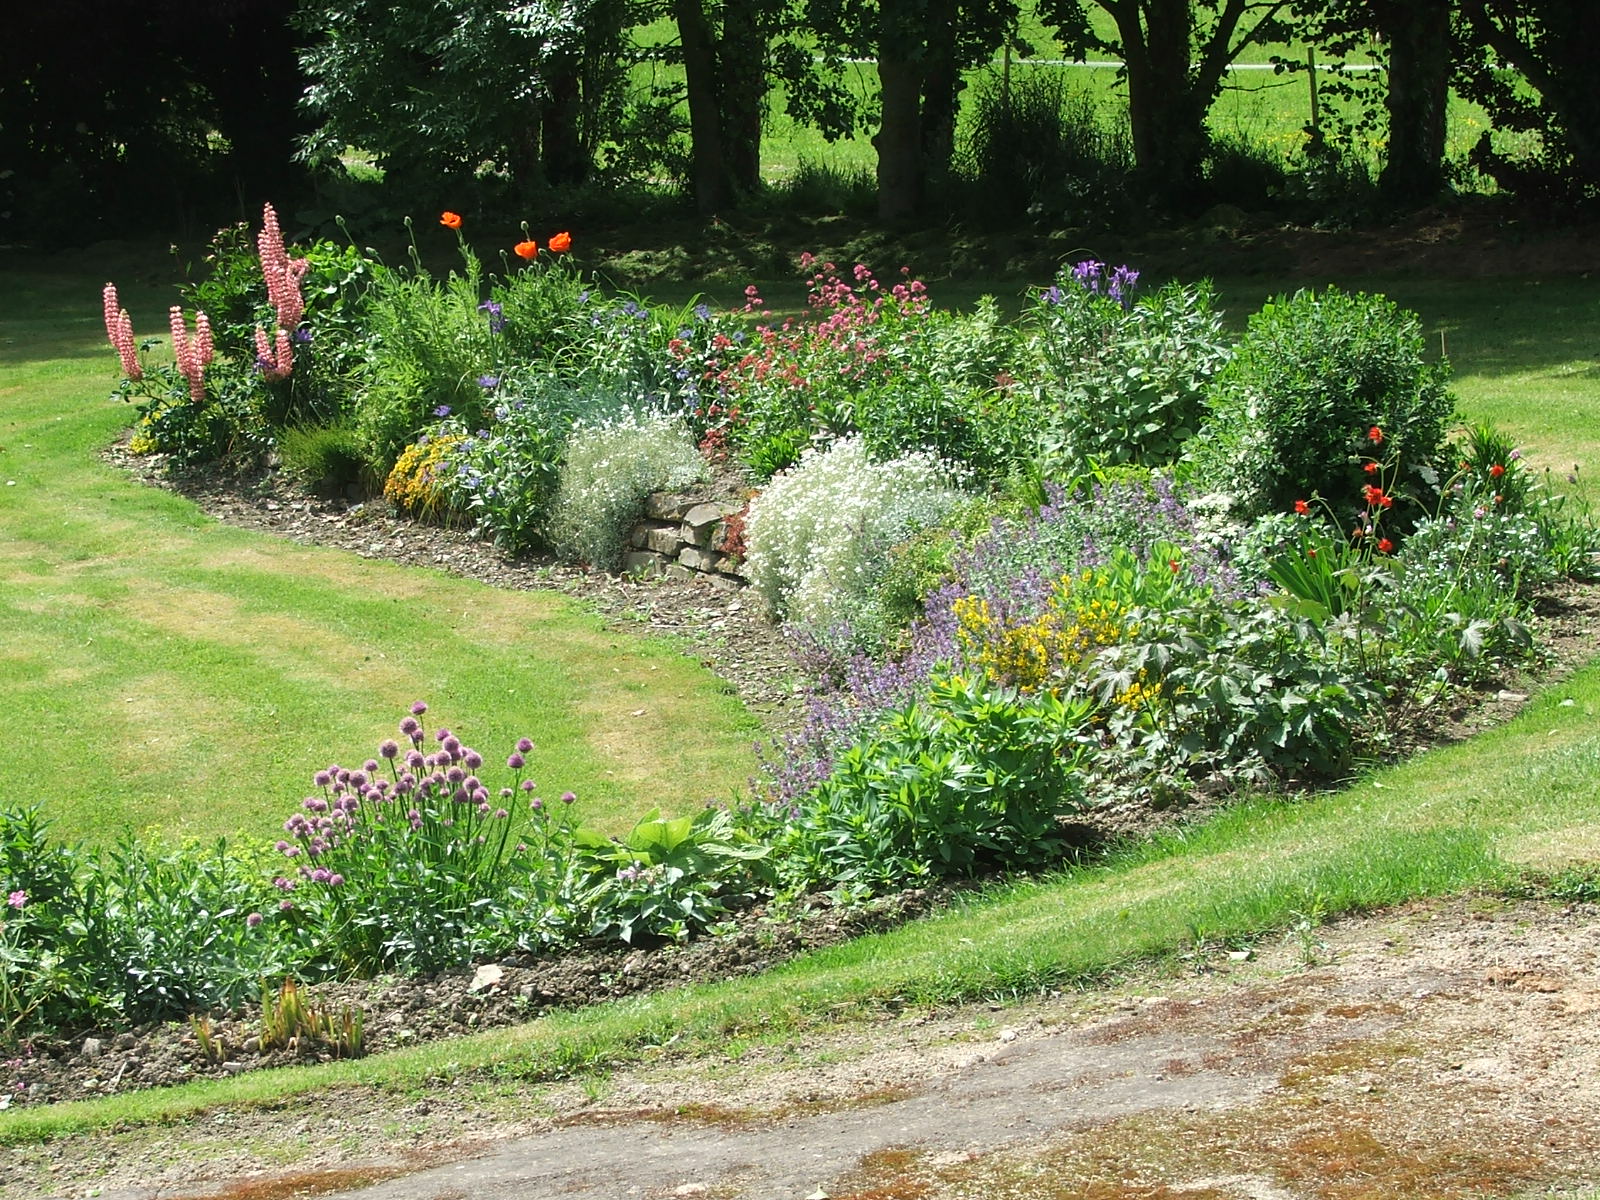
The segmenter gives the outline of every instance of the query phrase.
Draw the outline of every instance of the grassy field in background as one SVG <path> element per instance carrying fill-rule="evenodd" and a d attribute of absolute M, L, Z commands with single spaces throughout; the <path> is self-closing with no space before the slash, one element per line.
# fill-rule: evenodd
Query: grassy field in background
<path fill-rule="evenodd" d="M 6 803 L 42 803 L 59 834 L 107 842 L 131 830 L 207 838 L 226 833 L 269 837 L 309 789 L 311 772 L 331 762 L 360 765 L 418 698 L 430 702 L 429 726 L 448 725 L 497 764 L 523 733 L 536 741 L 529 772 L 548 794 L 576 791 L 584 818 L 607 829 L 624 828 L 652 806 L 682 812 L 741 788 L 751 770 L 754 727 L 722 683 L 669 645 L 611 631 L 560 594 L 503 591 L 433 571 L 410 569 L 223 526 L 180 497 L 141 486 L 101 460 L 100 452 L 132 418 L 131 408 L 107 401 L 116 365 L 101 326 L 98 293 L 103 274 L 0 270 L 0 706 L 9 716 L 19 748 L 6 772 Z M 141 331 L 155 332 L 169 299 L 156 287 L 124 286 L 123 297 Z"/>

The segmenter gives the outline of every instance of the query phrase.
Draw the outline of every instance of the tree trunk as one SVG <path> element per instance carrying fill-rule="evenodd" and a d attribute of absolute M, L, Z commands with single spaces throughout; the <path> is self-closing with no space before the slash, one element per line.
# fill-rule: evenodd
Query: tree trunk
<path fill-rule="evenodd" d="M 956 52 L 958 9 L 956 0 L 928 0 L 927 39 L 922 70 L 920 123 L 921 130 L 922 183 L 937 185 L 947 177 L 954 154 L 959 92 L 964 88 Z"/>
<path fill-rule="evenodd" d="M 549 97 L 543 108 L 541 127 L 541 160 L 547 181 L 555 187 L 582 183 L 587 178 L 590 162 L 582 140 L 582 101 L 580 75 L 575 67 L 553 73 L 549 83 Z"/>
<path fill-rule="evenodd" d="M 723 140 L 722 108 L 719 103 L 716 48 L 701 0 L 674 0 L 673 8 L 682 47 L 690 121 L 692 165 L 692 185 L 698 210 L 702 215 L 712 215 L 731 207 L 733 198 Z"/>
<path fill-rule="evenodd" d="M 878 65 L 880 87 L 881 125 L 872 140 L 877 152 L 877 180 L 879 217 L 888 222 L 900 222 L 914 217 L 921 204 L 922 148 L 921 113 L 922 74 L 919 64 L 907 58 L 892 56 L 893 48 L 880 49 Z"/>
<path fill-rule="evenodd" d="M 1443 164 L 1451 68 L 1451 0 L 1392 0 L 1373 9 L 1388 48 L 1388 88 L 1385 102 L 1389 119 L 1389 146 L 1379 182 L 1384 201 L 1397 206 L 1421 205 L 1433 200 L 1444 186 Z"/>
<path fill-rule="evenodd" d="M 1116 20 L 1126 62 L 1131 132 L 1138 172 L 1157 201 L 1166 207 L 1187 208 L 1199 193 L 1200 172 L 1208 144 L 1205 120 L 1209 97 L 1198 96 L 1192 65 L 1194 24 L 1191 0 L 1118 0 L 1106 7 Z"/>
<path fill-rule="evenodd" d="M 757 18 L 757 6 L 749 0 L 727 0 L 723 7 L 722 35 L 717 53 L 720 86 L 719 97 L 726 170 L 733 187 L 748 194 L 759 189 L 761 182 L 761 140 L 767 88 L 766 66 L 767 40 Z"/>

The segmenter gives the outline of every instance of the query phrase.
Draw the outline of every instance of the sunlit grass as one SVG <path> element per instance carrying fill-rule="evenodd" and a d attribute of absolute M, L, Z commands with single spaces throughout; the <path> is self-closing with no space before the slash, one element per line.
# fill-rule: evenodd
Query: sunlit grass
<path fill-rule="evenodd" d="M 414 570 L 220 525 L 182 498 L 137 484 L 98 457 L 133 413 L 108 399 L 116 362 L 101 332 L 96 278 L 11 271 L 0 275 L 0 696 L 25 752 L 8 772 L 8 803 L 41 802 L 59 834 L 107 842 L 132 830 L 208 838 L 219 834 L 272 835 L 322 765 L 366 760 L 417 698 L 494 763 L 523 733 L 535 739 L 532 776 L 552 794 L 575 790 L 588 820 L 616 829 L 653 807 L 684 811 L 740 789 L 750 770 L 754 725 L 721 683 L 670 646 L 611 630 L 558 594 L 504 591 L 434 571 Z M 164 311 L 164 294 L 134 286 L 122 295 L 145 329 Z"/>

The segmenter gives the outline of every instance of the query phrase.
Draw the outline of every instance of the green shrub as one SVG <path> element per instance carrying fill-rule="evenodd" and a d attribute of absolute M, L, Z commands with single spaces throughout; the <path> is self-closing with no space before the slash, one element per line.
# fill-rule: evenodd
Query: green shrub
<path fill-rule="evenodd" d="M 1157 466 L 1173 463 L 1204 418 L 1206 392 L 1229 357 L 1209 286 L 1168 284 L 1150 295 L 1134 296 L 1139 273 L 1123 266 L 1111 271 L 1099 262 L 1086 261 L 1062 270 L 1054 284 L 1037 296 L 1028 314 L 1028 349 L 1036 391 L 1034 416 L 1039 433 L 1038 461 L 1045 478 L 1069 480 L 1091 467 L 1130 463 Z"/>
<path fill-rule="evenodd" d="M 694 446 L 683 423 L 674 417 L 638 416 L 630 412 L 603 423 L 578 426 L 571 435 L 550 519 L 550 540 L 557 552 L 566 558 L 607 570 L 619 568 L 630 528 L 641 515 L 644 498 L 653 491 L 682 488 L 704 477 L 705 463 Z"/>
<path fill-rule="evenodd" d="M 827 779 L 784 809 L 774 857 L 779 879 L 794 888 L 827 884 L 858 898 L 944 878 L 1009 867 L 1043 865 L 1060 856 L 1064 840 L 1058 818 L 1083 806 L 1083 793 L 1076 769 L 1093 705 L 1085 700 L 1062 700 L 1049 694 L 1028 696 L 952 677 L 934 682 L 923 699 L 890 713 L 880 726 L 843 753 Z"/>
<path fill-rule="evenodd" d="M 1270 303 L 1252 317 L 1230 363 L 1214 382 L 1205 430 L 1191 454 L 1195 481 L 1202 487 L 1232 495 L 1240 512 L 1252 515 L 1288 509 L 1297 500 L 1320 496 L 1337 505 L 1361 492 L 1366 461 L 1380 452 L 1399 465 L 1391 492 L 1431 508 L 1453 406 L 1445 366 L 1425 362 L 1419 320 L 1379 295 L 1347 294 L 1331 286 L 1320 293 L 1305 290 Z M 1424 510 L 1414 507 L 1402 514 L 1407 524 Z"/>

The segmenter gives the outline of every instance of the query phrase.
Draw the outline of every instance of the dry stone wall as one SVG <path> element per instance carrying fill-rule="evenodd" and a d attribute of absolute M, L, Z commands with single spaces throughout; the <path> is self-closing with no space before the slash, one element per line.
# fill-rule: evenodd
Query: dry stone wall
<path fill-rule="evenodd" d="M 707 578 L 716 585 L 731 589 L 745 586 L 741 558 L 728 552 L 728 521 L 742 512 L 742 504 L 702 499 L 671 493 L 652 493 L 645 501 L 644 518 L 631 530 L 629 550 L 623 555 L 623 573 L 648 577 Z"/>

